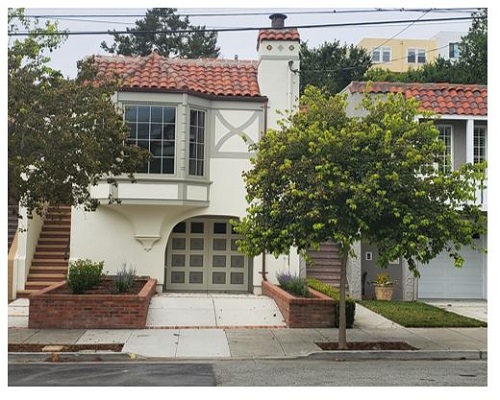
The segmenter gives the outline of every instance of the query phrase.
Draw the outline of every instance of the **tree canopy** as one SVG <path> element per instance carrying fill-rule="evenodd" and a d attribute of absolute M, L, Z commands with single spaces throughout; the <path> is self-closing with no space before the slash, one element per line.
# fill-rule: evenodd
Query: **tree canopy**
<path fill-rule="evenodd" d="M 460 55 L 458 61 L 450 60 L 446 60 L 441 57 L 416 69 L 411 69 L 404 72 L 395 72 L 378 68 L 368 70 L 365 75 L 364 80 L 398 82 L 441 82 L 471 84 L 487 84 L 487 10 L 484 9 L 479 12 L 474 14 L 472 25 L 467 35 L 463 36 L 459 45 L 459 51 Z"/>
<path fill-rule="evenodd" d="M 330 239 L 338 243 L 343 261 L 342 277 L 345 283 L 345 264 L 355 242 L 365 240 L 378 246 L 380 266 L 385 267 L 393 259 L 401 257 L 407 261 L 410 269 L 418 276 L 418 263 L 426 264 L 442 251 L 446 251 L 461 265 L 460 246 L 472 244 L 473 234 L 485 232 L 486 226 L 484 217 L 479 206 L 474 205 L 476 190 L 484 179 L 485 164 L 465 165 L 455 171 L 446 171 L 434 165 L 443 159 L 444 143 L 439 140 L 432 116 L 426 113 L 419 122 L 418 101 L 411 99 L 405 100 L 401 94 L 395 95 L 389 94 L 386 100 L 365 97 L 361 105 L 366 114 L 362 117 L 349 117 L 346 113 L 345 97 L 331 94 L 309 86 L 301 98 L 301 110 L 283 120 L 278 130 L 269 129 L 259 142 L 252 147 L 256 154 L 252 160 L 252 169 L 244 174 L 249 205 L 246 217 L 236 224 L 236 230 L 245 236 L 240 245 L 243 252 L 252 256 L 262 253 L 287 254 L 293 247 L 302 253 Z M 345 288 L 341 280 L 341 309 Z"/>
<path fill-rule="evenodd" d="M 127 28 L 128 34 L 113 34 L 114 42 L 110 46 L 104 40 L 100 47 L 112 54 L 145 56 L 150 54 L 154 51 L 165 57 L 194 58 L 218 58 L 221 49 L 217 45 L 217 33 L 205 31 L 205 26 L 192 26 L 187 16 L 183 18 L 176 14 L 177 8 L 153 8 L 147 10 L 144 19 L 137 20 L 134 28 Z"/>
<path fill-rule="evenodd" d="M 81 205 L 94 210 L 98 205 L 90 196 L 89 187 L 104 179 L 110 179 L 121 174 L 132 174 L 149 156 L 138 148 L 127 145 L 128 132 L 121 112 L 112 104 L 111 97 L 118 89 L 113 82 L 96 83 L 91 60 L 80 63 L 78 79 L 65 79 L 60 72 L 48 67 L 49 58 L 44 53 L 55 50 L 60 43 L 56 36 L 46 34 L 57 30 L 57 25 L 49 21 L 43 28 L 31 24 L 24 16 L 23 10 L 9 10 L 9 32 L 15 31 L 20 25 L 31 32 L 24 40 L 15 40 L 8 48 L 8 187 L 9 201 L 26 206 L 30 215 L 34 209 L 40 213 L 46 204 L 57 205 Z"/>
<path fill-rule="evenodd" d="M 307 43 L 301 43 L 300 54 L 301 69 L 300 80 L 300 93 L 303 93 L 305 87 L 310 85 L 326 89 L 329 93 L 334 94 L 339 92 L 347 86 L 352 81 L 357 80 L 361 80 L 367 70 L 371 65 L 371 59 L 369 54 L 365 49 L 357 47 L 353 45 L 345 45 L 341 46 L 339 41 L 330 42 L 326 42 L 317 48 L 309 48 Z"/>

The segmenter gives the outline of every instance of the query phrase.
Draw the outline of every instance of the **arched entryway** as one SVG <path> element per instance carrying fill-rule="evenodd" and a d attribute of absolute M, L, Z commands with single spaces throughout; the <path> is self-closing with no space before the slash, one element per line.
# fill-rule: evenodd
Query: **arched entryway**
<path fill-rule="evenodd" d="M 229 222 L 231 218 L 225 217 L 198 217 L 183 221 L 175 226 L 169 238 L 165 254 L 165 291 L 190 291 L 197 292 L 201 291 L 226 292 L 248 292 L 251 285 L 251 262 L 248 257 L 237 251 L 236 241 L 243 237 L 236 233 Z"/>

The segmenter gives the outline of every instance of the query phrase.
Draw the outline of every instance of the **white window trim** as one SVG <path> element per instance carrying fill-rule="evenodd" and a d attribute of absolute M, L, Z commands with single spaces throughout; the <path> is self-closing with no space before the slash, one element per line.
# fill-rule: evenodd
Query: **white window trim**
<path fill-rule="evenodd" d="M 443 128 L 450 128 L 450 170 L 454 172 L 454 128 L 452 124 L 436 124 L 436 128 L 439 129 L 440 127 Z"/>
<path fill-rule="evenodd" d="M 389 62 L 392 60 L 392 48 L 390 47 L 382 47 L 378 46 L 376 47 L 372 47 L 371 52 L 371 58 L 373 63 L 376 64 L 381 64 Z M 385 61 L 383 60 L 383 56 L 384 50 L 388 50 L 389 54 L 389 61 Z M 374 50 L 378 50 L 379 52 L 379 60 L 374 60 L 373 57 L 373 52 Z"/>
<path fill-rule="evenodd" d="M 427 63 L 427 50 L 424 48 L 407 48 L 406 57 L 406 62 L 407 64 L 418 65 L 422 65 Z M 419 51 L 423 51 L 425 56 L 425 62 L 423 63 L 418 62 L 418 57 Z M 414 50 L 415 54 L 415 61 L 413 62 L 408 61 L 409 52 Z"/>
<path fill-rule="evenodd" d="M 473 134 L 473 161 L 474 163 L 475 156 L 475 152 L 476 148 L 474 138 L 475 130 L 478 129 L 484 129 L 484 160 L 487 161 L 488 159 L 488 130 L 486 125 L 479 125 L 474 127 Z"/>

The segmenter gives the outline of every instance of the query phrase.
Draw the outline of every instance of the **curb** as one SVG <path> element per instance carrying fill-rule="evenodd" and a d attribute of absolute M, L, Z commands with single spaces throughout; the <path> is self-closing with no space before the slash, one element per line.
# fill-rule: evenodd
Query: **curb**
<path fill-rule="evenodd" d="M 284 357 L 234 357 L 222 358 L 226 361 L 240 361 L 252 359 L 294 359 L 344 361 L 373 360 L 487 360 L 487 351 L 475 350 L 464 350 L 460 351 L 450 350 L 387 350 L 383 351 L 375 350 L 362 351 L 350 350 L 343 351 L 328 351 L 316 352 L 305 355 L 300 355 Z M 148 357 L 133 353 L 89 352 L 71 353 L 67 352 L 43 353 L 8 353 L 8 363 L 42 363 L 87 362 L 132 362 L 136 361 L 147 362 L 161 362 L 170 361 L 174 362 L 195 361 L 213 362 L 221 360 L 221 358 L 198 358 L 194 357 L 178 358 Z"/>
<path fill-rule="evenodd" d="M 386 360 L 475 360 L 487 360 L 487 351 L 475 350 L 386 350 L 382 351 L 378 350 L 359 351 L 351 350 L 345 351 L 327 351 L 311 353 L 303 357 L 308 359 L 315 360 L 349 361 L 352 360 L 373 360 L 377 359 Z"/>

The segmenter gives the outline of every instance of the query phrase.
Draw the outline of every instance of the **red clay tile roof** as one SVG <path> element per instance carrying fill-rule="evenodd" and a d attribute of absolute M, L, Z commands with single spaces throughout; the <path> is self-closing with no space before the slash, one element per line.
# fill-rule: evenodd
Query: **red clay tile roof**
<path fill-rule="evenodd" d="M 281 29 L 263 29 L 259 31 L 258 38 L 257 42 L 258 42 L 257 48 L 259 47 L 260 43 L 264 40 L 289 41 L 300 41 L 300 34 L 296 28 L 285 28 Z"/>
<path fill-rule="evenodd" d="M 95 64 L 98 70 L 98 77 L 107 77 L 111 78 L 117 75 L 122 79 L 121 86 L 124 89 L 149 89 L 176 92 L 188 92 L 214 96 L 257 97 L 261 97 L 257 77 L 257 61 L 205 59 L 172 59 L 160 56 L 156 52 L 146 57 L 134 56 L 95 56 Z"/>
<path fill-rule="evenodd" d="M 369 93 L 403 93 L 406 98 L 415 98 L 421 102 L 421 109 L 429 110 L 442 115 L 470 115 L 487 116 L 487 85 L 475 85 L 440 83 L 404 83 L 382 82 L 373 82 L 369 89 Z M 352 93 L 361 92 L 365 92 L 367 82 L 360 82 L 354 81 L 346 88 Z"/>

